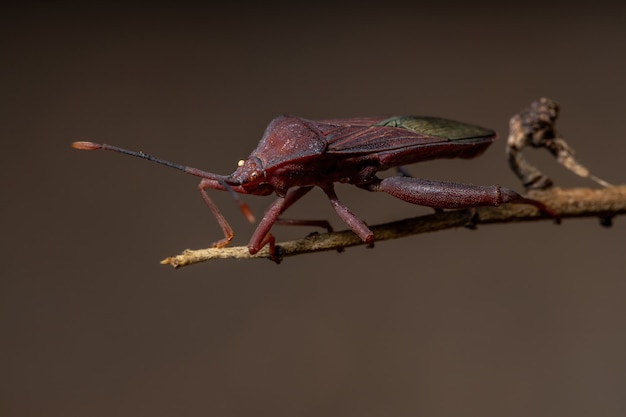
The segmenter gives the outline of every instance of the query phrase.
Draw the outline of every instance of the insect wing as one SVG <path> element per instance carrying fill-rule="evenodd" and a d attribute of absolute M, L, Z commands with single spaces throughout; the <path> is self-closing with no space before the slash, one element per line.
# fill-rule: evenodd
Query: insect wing
<path fill-rule="evenodd" d="M 493 130 L 453 120 L 435 117 L 413 116 L 403 116 L 399 117 L 393 117 L 379 122 L 377 125 L 402 128 L 418 133 L 445 138 L 451 141 L 462 140 L 480 139 L 495 136 L 495 132 Z"/>
<path fill-rule="evenodd" d="M 429 145 L 451 143 L 477 143 L 492 142 L 495 138 L 495 131 L 476 126 L 441 118 L 414 116 L 402 116 L 384 119 L 368 126 L 348 124 L 341 125 L 337 124 L 334 129 L 324 129 L 328 143 L 327 153 L 340 154 L 356 154 L 391 151 Z"/>

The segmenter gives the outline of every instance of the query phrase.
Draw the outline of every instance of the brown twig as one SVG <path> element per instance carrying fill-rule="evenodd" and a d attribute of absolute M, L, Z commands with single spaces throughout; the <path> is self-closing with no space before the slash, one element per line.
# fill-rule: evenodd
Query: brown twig
<path fill-rule="evenodd" d="M 464 210 L 446 211 L 369 227 L 374 233 L 376 242 L 419 234 L 470 225 L 545 220 L 550 219 L 541 214 L 533 206 L 508 204 L 500 207 L 481 207 L 472 211 Z M 554 188 L 544 191 L 532 191 L 529 196 L 542 201 L 552 209 L 563 219 L 575 217 L 599 217 L 603 225 L 607 225 L 614 216 L 626 214 L 626 185 L 600 189 L 578 188 L 566 189 Z M 280 254 L 283 258 L 307 253 L 341 249 L 364 244 L 351 230 L 337 232 L 312 235 L 303 239 L 280 243 Z M 267 246 L 254 256 L 250 254 L 247 247 L 212 248 L 195 250 L 185 250 L 182 254 L 164 259 L 161 263 L 170 265 L 176 268 L 213 259 L 234 258 L 238 259 L 269 258 Z"/>

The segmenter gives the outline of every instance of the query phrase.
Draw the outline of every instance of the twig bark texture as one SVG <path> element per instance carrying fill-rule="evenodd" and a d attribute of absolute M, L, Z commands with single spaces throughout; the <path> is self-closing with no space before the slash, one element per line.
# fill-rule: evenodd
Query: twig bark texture
<path fill-rule="evenodd" d="M 473 225 L 544 220 L 554 220 L 540 214 L 535 207 L 524 205 L 507 205 L 499 207 L 482 207 L 472 210 L 454 210 L 416 217 L 369 227 L 374 233 L 376 242 L 424 233 Z M 599 217 L 605 226 L 614 216 L 626 214 L 626 185 L 598 189 L 580 188 L 564 189 L 554 188 L 544 191 L 532 191 L 529 197 L 542 201 L 557 213 L 563 219 L 578 217 Z M 300 240 L 279 243 L 281 250 L 280 254 L 283 258 L 307 253 L 341 249 L 364 244 L 361 239 L 350 230 L 336 232 L 312 235 Z M 237 258 L 235 259 L 269 258 L 269 251 L 267 247 L 254 255 L 250 254 L 247 247 L 212 248 L 195 250 L 186 250 L 181 254 L 164 259 L 161 263 L 170 265 L 176 268 L 214 259 Z"/>

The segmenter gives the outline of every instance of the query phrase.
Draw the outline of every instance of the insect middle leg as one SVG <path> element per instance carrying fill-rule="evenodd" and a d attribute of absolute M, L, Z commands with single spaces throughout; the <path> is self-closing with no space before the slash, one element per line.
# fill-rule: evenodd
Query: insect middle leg
<path fill-rule="evenodd" d="M 320 227 L 326 229 L 329 233 L 333 231 L 333 228 L 327 220 L 316 220 L 294 219 L 285 219 L 279 217 L 274 224 L 292 226 L 311 226 Z M 283 203 L 281 212 L 279 215 L 284 212 L 300 198 L 307 193 L 314 187 L 308 186 L 306 187 L 301 187 L 288 195 L 285 202 Z"/>
<path fill-rule="evenodd" d="M 374 240 L 374 233 L 368 228 L 366 224 L 351 212 L 344 204 L 340 202 L 334 190 L 333 183 L 321 187 L 328 197 L 333 207 L 341 219 L 366 243 L 372 243 Z"/>
<path fill-rule="evenodd" d="M 301 226 L 311 226 L 320 227 L 326 229 L 329 233 L 333 231 L 333 228 L 327 220 L 315 220 L 293 219 L 285 219 L 279 217 L 275 222 L 275 224 L 292 226 L 292 225 Z M 283 213 L 292 205 L 303 196 L 311 190 L 314 186 L 304 186 L 306 187 L 301 187 L 288 194 L 282 206 L 282 209 L 279 215 Z"/>

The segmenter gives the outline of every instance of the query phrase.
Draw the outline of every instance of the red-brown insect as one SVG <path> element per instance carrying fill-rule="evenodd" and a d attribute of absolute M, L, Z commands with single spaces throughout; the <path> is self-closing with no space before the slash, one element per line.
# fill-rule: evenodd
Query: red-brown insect
<path fill-rule="evenodd" d="M 371 230 L 344 205 L 340 202 L 334 190 L 334 182 L 348 183 L 369 191 L 382 191 L 411 203 L 441 209 L 467 208 L 481 206 L 497 206 L 504 203 L 534 204 L 543 214 L 557 218 L 556 214 L 542 203 L 522 196 L 510 189 L 498 186 L 478 186 L 398 176 L 381 179 L 376 176 L 376 172 L 413 163 L 442 158 L 472 158 L 481 154 L 496 138 L 494 131 L 476 126 L 440 118 L 415 116 L 357 118 L 314 121 L 288 116 L 281 116 L 272 120 L 258 146 L 247 159 L 240 161 L 235 172 L 227 177 L 176 164 L 145 154 L 108 145 L 89 142 L 75 142 L 71 145 L 77 149 L 88 150 L 103 149 L 127 154 L 156 162 L 202 178 L 199 187 L 202 197 L 217 220 L 224 234 L 224 238 L 214 243 L 214 247 L 225 247 L 234 236 L 232 228 L 206 192 L 210 189 L 230 191 L 234 193 L 266 196 L 274 193 L 278 196 L 260 221 L 247 246 L 253 255 L 268 243 L 273 259 L 277 260 L 273 237 L 269 232 L 284 211 L 317 185 L 325 192 L 339 217 L 365 242 L 373 242 L 374 236 Z M 290 221 L 297 224 L 328 225 L 325 221 Z M 239 205 L 249 221 L 255 219 L 242 201 Z"/>

